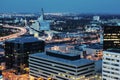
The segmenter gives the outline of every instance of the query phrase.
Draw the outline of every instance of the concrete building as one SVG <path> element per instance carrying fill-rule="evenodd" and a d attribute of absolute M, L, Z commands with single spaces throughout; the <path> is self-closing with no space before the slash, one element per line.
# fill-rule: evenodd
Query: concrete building
<path fill-rule="evenodd" d="M 93 77 L 95 73 L 95 65 L 93 61 L 85 59 L 82 59 L 80 56 L 80 54 L 74 53 L 76 54 L 72 53 L 64 53 L 59 51 L 53 50 L 46 50 L 46 52 L 33 54 L 29 56 L 29 60 L 30 76 L 32 76 L 36 78 L 40 78 L 47 79 L 47 78 L 55 80 L 82 80 L 86 79 L 89 80 L 89 78 L 93 78 Z"/>
<path fill-rule="evenodd" d="M 104 52 L 103 57 L 102 70 L 102 80 L 120 80 L 120 49 L 109 49 L 105 51 Z"/>
<path fill-rule="evenodd" d="M 103 49 L 103 45 L 99 44 L 92 44 L 90 45 L 85 48 L 84 49 L 85 54 L 86 52 L 86 57 L 85 58 L 92 60 L 96 61 L 95 62 L 95 68 L 96 74 L 99 74 L 97 73 L 102 74 L 102 63 Z"/>
<path fill-rule="evenodd" d="M 90 45 L 85 48 L 84 47 L 84 51 L 86 51 L 86 54 L 89 55 L 96 57 L 96 60 L 98 56 L 98 60 L 102 58 L 103 52 L 103 45 L 99 44 L 92 44 Z"/>

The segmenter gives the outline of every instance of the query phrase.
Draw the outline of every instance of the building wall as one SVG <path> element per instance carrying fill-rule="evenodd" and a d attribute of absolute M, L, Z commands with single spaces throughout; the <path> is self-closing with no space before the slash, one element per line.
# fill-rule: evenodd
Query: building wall
<path fill-rule="evenodd" d="M 80 65 L 79 67 L 73 66 L 75 65 L 66 64 L 62 62 L 52 61 L 54 60 L 50 60 L 43 58 L 39 57 L 35 56 L 37 57 L 31 55 L 29 59 L 29 65 L 30 71 L 30 75 L 33 76 L 37 78 L 41 77 L 45 79 L 49 78 L 53 78 L 55 80 L 82 80 L 86 77 L 93 76 L 95 71 L 94 69 L 95 69 L 94 63 L 93 62 L 86 65 Z"/>
<path fill-rule="evenodd" d="M 103 50 L 101 49 L 96 49 L 88 48 L 83 49 L 86 51 L 86 54 L 90 55 L 88 54 L 93 55 L 91 54 L 95 55 L 101 53 L 103 53 Z"/>
<path fill-rule="evenodd" d="M 105 26 L 104 29 L 104 42 L 103 40 L 104 47 L 103 47 L 105 50 L 111 48 L 120 48 L 120 26 Z"/>
<path fill-rule="evenodd" d="M 111 52 L 105 51 L 104 52 L 103 57 L 102 70 L 102 80 L 120 80 L 120 53 Z"/>
<path fill-rule="evenodd" d="M 9 68 L 20 68 L 21 65 L 24 65 L 24 67 L 28 66 L 28 55 L 31 54 L 38 52 L 43 52 L 44 50 L 45 43 L 40 41 L 36 41 L 38 42 L 33 42 L 23 43 L 9 42 L 5 42 L 5 51 L 6 63 L 6 67 Z"/>

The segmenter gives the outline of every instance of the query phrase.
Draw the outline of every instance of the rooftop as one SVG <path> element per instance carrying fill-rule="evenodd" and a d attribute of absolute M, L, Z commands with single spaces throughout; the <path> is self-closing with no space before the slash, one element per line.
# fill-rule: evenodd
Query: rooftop
<path fill-rule="evenodd" d="M 69 65 L 78 67 L 84 65 L 94 62 L 90 60 L 84 59 L 73 60 L 73 61 L 61 58 L 50 56 L 45 54 L 45 52 L 41 53 L 38 53 L 30 55 L 31 56 L 38 57 L 36 58 L 41 58 L 51 61 L 61 63 L 68 64 Z"/>
<path fill-rule="evenodd" d="M 103 49 L 103 45 L 99 44 L 92 44 L 90 45 L 86 48 L 97 49 Z"/>
<path fill-rule="evenodd" d="M 0 48 L 0 52 L 4 52 L 4 49 Z"/>
<path fill-rule="evenodd" d="M 13 39 L 7 40 L 7 42 L 22 43 L 27 43 L 32 42 L 41 41 L 39 39 L 31 36 L 29 37 L 21 37 Z"/>
<path fill-rule="evenodd" d="M 47 51 L 53 52 L 53 53 L 66 55 L 73 56 L 82 54 L 80 53 L 82 52 L 77 50 L 73 47 L 75 46 L 67 45 L 63 45 L 61 46 L 55 46 L 47 49 Z"/>
<path fill-rule="evenodd" d="M 79 54 L 75 52 L 70 52 L 64 53 L 60 51 L 52 50 L 48 50 L 46 51 L 51 52 L 55 54 L 60 54 L 69 56 L 73 56 L 80 55 L 80 52 Z"/>
<path fill-rule="evenodd" d="M 107 49 L 108 52 L 111 52 L 120 53 L 120 49 L 114 48 L 110 48 L 112 49 Z"/>

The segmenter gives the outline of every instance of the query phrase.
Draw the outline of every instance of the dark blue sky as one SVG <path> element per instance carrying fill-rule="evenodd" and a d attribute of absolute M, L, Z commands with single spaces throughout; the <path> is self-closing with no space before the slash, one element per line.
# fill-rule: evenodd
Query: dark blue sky
<path fill-rule="evenodd" d="M 47 12 L 72 12 L 87 13 L 111 13 L 120 14 L 120 0 L 0 0 L 0 12 L 40 12 L 41 8 L 44 8 L 44 11 Z"/>

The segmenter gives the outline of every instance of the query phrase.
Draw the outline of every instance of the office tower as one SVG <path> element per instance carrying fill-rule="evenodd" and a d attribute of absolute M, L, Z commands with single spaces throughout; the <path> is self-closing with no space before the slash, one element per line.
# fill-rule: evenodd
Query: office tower
<path fill-rule="evenodd" d="M 91 77 L 93 77 L 95 73 L 95 65 L 93 61 L 85 59 L 81 59 L 80 56 L 80 54 L 70 53 L 64 53 L 59 51 L 53 50 L 49 49 L 51 50 L 46 50 L 46 52 L 33 54 L 29 56 L 29 64 L 30 72 L 30 76 L 32 76 L 36 78 L 50 79 L 55 80 L 83 80 L 87 78 L 88 80 Z"/>
<path fill-rule="evenodd" d="M 103 47 L 105 50 L 111 48 L 120 48 L 120 26 L 105 26 L 104 29 L 104 42 L 103 40 L 104 47 Z"/>
<path fill-rule="evenodd" d="M 104 50 L 103 58 L 102 71 L 102 80 L 120 80 L 120 49 L 109 49 L 105 51 Z"/>
<path fill-rule="evenodd" d="M 27 67 L 28 67 L 28 55 L 31 54 L 38 52 L 42 52 L 44 51 L 44 47 L 45 45 L 44 41 L 39 40 L 36 38 L 31 36 L 29 37 L 24 36 L 19 38 L 9 40 L 5 42 L 5 52 L 6 62 L 6 66 L 8 69 L 11 68 L 15 68 L 19 71 L 18 72 L 22 69 L 20 68 Z"/>

